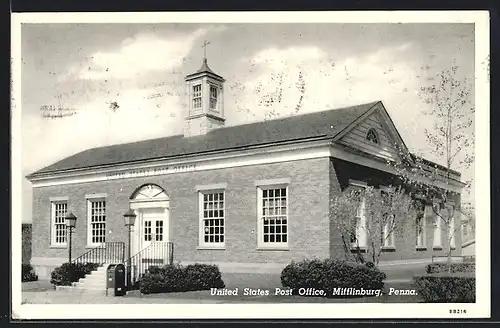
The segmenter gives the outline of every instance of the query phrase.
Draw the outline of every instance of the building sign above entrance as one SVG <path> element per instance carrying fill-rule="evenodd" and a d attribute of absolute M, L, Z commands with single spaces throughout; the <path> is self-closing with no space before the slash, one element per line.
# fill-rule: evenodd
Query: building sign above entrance
<path fill-rule="evenodd" d="M 141 177 L 153 176 L 170 174 L 179 173 L 183 173 L 196 171 L 196 164 L 184 164 L 180 165 L 175 165 L 167 166 L 152 168 L 140 169 L 136 169 L 125 171 L 110 173 L 106 174 L 106 180 L 117 179 L 123 179 Z"/>

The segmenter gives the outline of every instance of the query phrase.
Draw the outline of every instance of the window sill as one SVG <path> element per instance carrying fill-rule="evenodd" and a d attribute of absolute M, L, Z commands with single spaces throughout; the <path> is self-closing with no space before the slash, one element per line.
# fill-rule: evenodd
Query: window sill
<path fill-rule="evenodd" d="M 433 246 L 433 248 L 432 249 L 436 251 L 438 251 L 443 250 L 442 246 Z"/>
<path fill-rule="evenodd" d="M 422 247 L 424 246 L 421 247 L 417 246 L 416 249 L 416 251 L 427 251 L 427 247 Z"/>
<path fill-rule="evenodd" d="M 276 247 L 260 246 L 255 249 L 258 251 L 290 251 L 290 248 L 288 246 Z"/>
<path fill-rule="evenodd" d="M 386 247 L 382 247 L 382 252 L 395 252 L 396 250 L 397 249 L 393 246 L 388 246 Z"/>
<path fill-rule="evenodd" d="M 360 247 L 359 246 L 359 251 L 362 253 L 366 253 L 366 247 Z M 357 248 L 351 248 L 351 253 L 356 253 L 358 250 Z"/>
<path fill-rule="evenodd" d="M 196 249 L 199 250 L 224 250 L 226 249 L 225 246 L 197 246 Z"/>
<path fill-rule="evenodd" d="M 49 248 L 52 249 L 65 249 L 69 246 L 65 245 L 50 245 Z"/>

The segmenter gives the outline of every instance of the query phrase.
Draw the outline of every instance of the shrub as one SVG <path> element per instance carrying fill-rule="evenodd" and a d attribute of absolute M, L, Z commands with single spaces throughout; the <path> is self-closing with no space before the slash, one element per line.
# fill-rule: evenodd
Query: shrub
<path fill-rule="evenodd" d="M 369 268 L 374 268 L 375 266 L 375 264 L 374 263 L 369 261 L 370 262 L 366 262 L 365 265 Z"/>
<path fill-rule="evenodd" d="M 38 280 L 38 276 L 36 275 L 34 270 L 31 264 L 22 264 L 22 282 L 36 281 Z"/>
<path fill-rule="evenodd" d="M 142 276 L 139 282 L 140 292 L 144 294 L 158 293 L 181 292 L 203 290 L 208 290 L 211 288 L 221 288 L 225 287 L 218 266 L 214 265 L 199 264 L 189 265 L 184 267 L 178 264 L 174 264 L 161 267 L 149 267 L 148 271 Z"/>
<path fill-rule="evenodd" d="M 305 260 L 298 262 L 293 262 L 285 267 L 281 274 L 281 282 L 283 286 L 293 289 L 292 293 L 297 295 L 300 288 L 313 288 L 319 290 L 321 289 L 325 291 L 325 296 L 334 296 L 332 292 L 334 288 L 349 288 L 377 290 L 382 289 L 384 285 L 383 281 L 387 276 L 377 268 L 368 263 L 361 264 L 339 260 L 322 260 L 314 259 L 312 260 Z"/>
<path fill-rule="evenodd" d="M 420 276 L 414 277 L 414 281 L 417 287 L 418 292 L 425 302 L 452 303 L 475 303 L 475 277 L 455 276 L 442 276 L 428 275 L 426 276 Z"/>
<path fill-rule="evenodd" d="M 475 264 L 475 256 L 464 256 L 463 258 L 463 262 L 465 263 L 469 263 L 474 262 Z"/>
<path fill-rule="evenodd" d="M 74 282 L 76 282 L 80 279 L 85 277 L 85 275 L 89 274 L 98 268 L 99 264 L 95 263 L 76 263 L 65 263 L 60 266 L 55 268 L 51 273 L 51 278 L 50 282 L 55 286 L 70 286 Z"/>
<path fill-rule="evenodd" d="M 450 272 L 453 273 L 474 273 L 475 271 L 475 262 L 463 262 L 461 263 L 450 263 L 452 264 L 444 263 L 434 263 L 428 264 L 426 268 L 426 272 L 429 274 L 441 273 L 445 273 L 449 272 L 447 268 L 451 268 Z"/>

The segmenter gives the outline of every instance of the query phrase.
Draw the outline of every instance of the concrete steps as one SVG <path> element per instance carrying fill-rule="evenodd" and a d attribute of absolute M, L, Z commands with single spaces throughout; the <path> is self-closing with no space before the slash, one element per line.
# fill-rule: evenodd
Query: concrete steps
<path fill-rule="evenodd" d="M 105 264 L 99 267 L 94 271 L 82 278 L 78 282 L 74 282 L 72 286 L 56 286 L 56 290 L 68 292 L 72 292 L 78 294 L 96 294 L 105 295 L 106 289 L 106 270 L 109 264 Z"/>

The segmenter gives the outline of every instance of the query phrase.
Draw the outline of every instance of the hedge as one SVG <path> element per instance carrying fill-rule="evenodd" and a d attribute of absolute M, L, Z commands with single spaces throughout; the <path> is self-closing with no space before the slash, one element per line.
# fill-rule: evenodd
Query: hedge
<path fill-rule="evenodd" d="M 464 256 L 463 258 L 463 262 L 466 263 L 475 262 L 475 256 Z"/>
<path fill-rule="evenodd" d="M 38 279 L 38 277 L 35 272 L 31 264 L 22 264 L 22 282 L 37 281 Z"/>
<path fill-rule="evenodd" d="M 79 279 L 83 278 L 88 274 L 95 270 L 100 266 L 96 263 L 84 263 L 86 264 L 78 263 L 79 264 L 71 263 L 65 263 L 60 266 L 55 268 L 51 273 L 51 278 L 50 283 L 56 286 L 70 286 L 74 282 L 80 281 Z"/>
<path fill-rule="evenodd" d="M 324 290 L 324 296 L 329 297 L 333 297 L 333 290 L 337 288 L 350 288 L 370 290 L 381 290 L 384 286 L 383 280 L 386 279 L 386 274 L 378 269 L 370 262 L 362 264 L 340 260 L 323 260 L 314 259 L 297 262 L 293 262 L 285 267 L 281 273 L 281 282 L 283 286 L 293 289 L 292 293 L 297 296 L 300 288 L 313 288 L 317 290 Z M 349 297 L 342 295 L 334 295 L 340 297 Z"/>
<path fill-rule="evenodd" d="M 173 264 L 161 267 L 151 266 L 148 270 L 139 280 L 139 286 L 140 292 L 144 294 L 159 293 L 180 292 L 206 290 L 213 288 L 225 288 L 219 268 L 215 265 L 197 264 L 189 265 L 184 267 L 178 264 Z"/>
<path fill-rule="evenodd" d="M 426 276 L 418 276 L 414 277 L 414 281 L 417 288 L 418 294 L 422 297 L 425 302 L 452 303 L 475 303 L 475 277 L 455 276 L 442 276 L 428 275 Z"/>
<path fill-rule="evenodd" d="M 461 263 L 432 263 L 427 265 L 426 270 L 427 274 L 444 273 L 450 272 L 452 273 L 475 273 L 475 262 L 463 262 Z M 449 272 L 447 268 L 452 268 Z"/>

